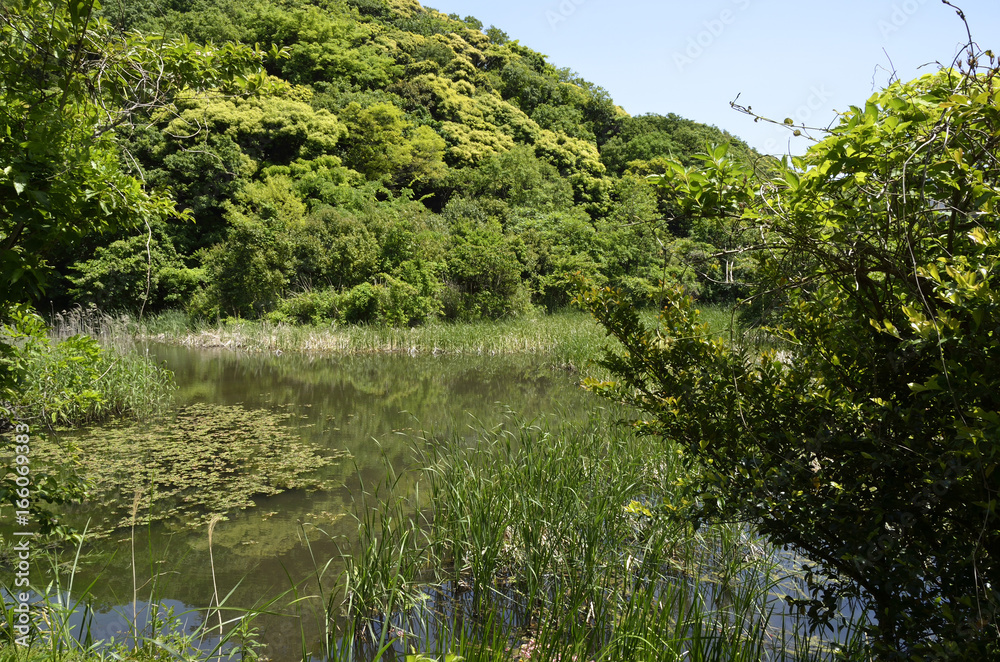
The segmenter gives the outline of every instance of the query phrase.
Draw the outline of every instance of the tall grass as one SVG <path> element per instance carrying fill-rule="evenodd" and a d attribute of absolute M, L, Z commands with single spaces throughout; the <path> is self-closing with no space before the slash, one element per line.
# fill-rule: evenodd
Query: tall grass
<path fill-rule="evenodd" d="M 222 348 L 252 352 L 325 352 L 347 354 L 389 353 L 412 354 L 464 354 L 487 355 L 536 354 L 561 367 L 578 368 L 599 357 L 608 340 L 607 335 L 588 312 L 570 308 L 548 314 L 537 311 L 512 319 L 453 322 L 434 320 L 417 327 L 395 327 L 380 325 L 346 324 L 313 325 L 228 318 L 215 323 L 193 322 L 181 311 L 167 311 L 137 320 L 126 314 L 110 315 L 94 307 L 78 307 L 52 315 L 52 337 L 63 339 L 73 335 L 87 335 L 98 339 L 105 348 L 132 349 L 137 341 L 153 341 L 197 347 Z M 737 323 L 730 306 L 719 304 L 698 307 L 713 336 L 727 337 Z M 643 314 L 650 322 L 656 317 L 657 311 L 650 309 Z"/>
<path fill-rule="evenodd" d="M 94 329 L 85 311 L 48 328 L 39 316 L 20 311 L 10 324 L 0 327 L 0 341 L 11 348 L 4 362 L 14 377 L 14 388 L 0 395 L 0 414 L 24 422 L 71 425 L 100 422 L 114 417 L 149 418 L 162 413 L 170 402 L 174 378 L 169 371 L 153 362 L 107 320 L 99 318 L 100 328 L 118 333 L 116 340 L 103 348 L 94 338 L 80 333 Z"/>
<path fill-rule="evenodd" d="M 531 354 L 552 365 L 569 369 L 581 369 L 600 356 L 608 340 L 607 334 L 588 313 L 573 308 L 549 314 L 537 312 L 513 319 L 453 323 L 436 319 L 416 328 L 369 325 L 302 325 L 233 319 L 223 320 L 215 324 L 191 323 L 181 312 L 169 311 L 138 321 L 125 317 L 114 317 L 84 310 L 63 314 L 60 324 L 72 331 L 83 331 L 102 339 L 103 344 L 123 344 L 139 339 L 198 347 L 223 348 L 253 352 L 323 352 L 345 354 L 393 353 L 415 355 L 462 354 L 489 355 Z M 702 306 L 703 319 L 709 323 L 711 334 L 727 337 L 734 319 L 726 306 Z M 657 315 L 651 309 L 646 314 L 650 321 Z"/>
<path fill-rule="evenodd" d="M 294 579 L 287 611 L 299 613 L 312 606 L 326 633 L 322 650 L 309 650 L 303 633 L 302 660 L 456 660 L 605 661 L 632 660 L 749 661 L 870 660 L 858 621 L 827 639 L 810 635 L 794 614 L 783 614 L 782 594 L 791 580 L 790 565 L 746 526 L 731 523 L 693 528 L 687 517 L 698 470 L 672 442 L 640 436 L 618 422 L 627 412 L 607 408 L 581 424 L 554 416 L 532 421 L 517 420 L 467 437 L 414 439 L 418 467 L 400 474 L 387 462 L 382 482 L 362 485 L 355 495 L 358 540 L 347 541 L 340 559 L 315 559 L 315 595 Z M 225 646 L 241 637 L 253 641 L 253 610 L 230 611 L 218 590 L 193 633 L 183 630 L 183 615 L 150 608 L 145 623 L 132 612 L 127 638 L 110 644 L 90 636 L 87 621 L 71 628 L 69 615 L 87 608 L 86 593 L 75 588 L 70 584 L 49 586 L 39 607 L 47 615 L 33 657 L 53 662 L 106 657 L 219 659 L 236 654 Z M 148 605 L 156 605 L 162 589 L 151 555 Z M 133 609 L 140 603 L 138 580 L 134 580 Z"/>
<path fill-rule="evenodd" d="M 16 615 L 6 597 L 16 595 L 12 586 L 0 583 L 5 599 L 0 600 L 0 660 L 15 662 L 87 662 L 128 659 L 137 660 L 197 660 L 201 662 L 234 662 L 257 658 L 259 649 L 254 621 L 284 596 L 278 595 L 251 608 L 237 608 L 227 604 L 232 591 L 220 600 L 217 591 L 208 609 L 190 609 L 179 612 L 163 606 L 165 587 L 159 567 L 163 560 L 151 556 L 148 579 L 138 583 L 139 571 L 135 561 L 133 529 L 132 538 L 133 603 L 122 609 L 118 622 L 127 624 L 123 631 L 108 637 L 95 632 L 95 608 L 91 592 L 100 580 L 98 576 L 82 588 L 75 583 L 86 535 L 81 536 L 70 563 L 61 563 L 56 552 L 50 554 L 52 580 L 44 587 L 32 585 L 31 591 L 35 598 L 31 606 L 32 627 L 28 647 L 14 644 Z M 208 532 L 210 550 L 213 529 L 218 520 L 212 520 Z"/>
<path fill-rule="evenodd" d="M 780 585 L 790 581 L 788 564 L 743 525 L 729 524 L 694 529 L 684 515 L 691 504 L 688 486 L 698 472 L 670 442 L 637 436 L 614 421 L 622 413 L 602 410 L 583 426 L 554 420 L 527 421 L 444 443 L 426 440 L 418 444 L 422 468 L 408 495 L 378 500 L 385 505 L 373 511 L 369 500 L 360 499 L 362 555 L 342 578 L 339 595 L 340 635 L 327 653 L 333 659 L 381 658 L 386 655 L 419 652 L 441 659 L 457 654 L 468 660 L 780 660 L 868 660 L 857 624 L 850 624 L 838 638 L 816 643 L 792 616 L 781 617 Z M 420 581 L 420 569 L 433 573 L 433 581 Z M 400 485 L 397 476 L 380 489 Z"/>
<path fill-rule="evenodd" d="M 134 320 L 127 314 L 114 315 L 103 311 L 92 304 L 86 307 L 78 305 L 64 311 L 52 313 L 49 320 L 49 336 L 55 340 L 64 340 L 74 336 L 87 336 L 99 341 L 102 347 L 122 352 L 135 349 Z"/>
<path fill-rule="evenodd" d="M 365 325 L 316 326 L 241 320 L 228 320 L 212 326 L 187 327 L 178 314 L 168 313 L 129 326 L 133 333 L 144 339 L 199 347 L 218 347 L 255 352 L 324 352 L 348 354 L 393 353 L 416 355 L 461 354 L 489 355 L 536 354 L 557 365 L 569 368 L 579 367 L 598 354 L 606 335 L 588 314 L 580 311 L 568 310 L 550 315 L 538 314 L 507 320 L 453 323 L 436 320 L 418 327 L 396 327 Z"/>

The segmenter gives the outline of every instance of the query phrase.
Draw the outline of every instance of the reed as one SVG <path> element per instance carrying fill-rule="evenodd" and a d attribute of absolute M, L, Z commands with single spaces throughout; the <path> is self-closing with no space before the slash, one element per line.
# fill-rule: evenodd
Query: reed
<path fill-rule="evenodd" d="M 113 350 L 98 354 L 80 346 L 70 339 L 27 356 L 21 363 L 23 370 L 15 399 L 7 405 L 16 413 L 19 420 L 43 422 L 47 424 L 76 425 L 98 423 L 115 418 L 150 419 L 162 414 L 170 405 L 174 386 L 172 373 L 154 363 L 143 354 L 133 353 L 120 354 Z"/>
<path fill-rule="evenodd" d="M 591 660 L 869 660 L 859 623 L 850 624 L 841 640 L 811 638 L 796 614 L 783 614 L 782 588 L 791 580 L 788 560 L 756 538 L 747 526 L 728 523 L 694 529 L 685 515 L 691 505 L 689 486 L 699 472 L 670 441 L 637 435 L 615 422 L 626 414 L 611 408 L 596 412 L 587 424 L 573 424 L 554 417 L 480 430 L 476 438 L 422 439 L 415 443 L 421 471 L 404 491 L 397 477 L 368 494 L 382 504 L 372 513 L 373 500 L 361 499 L 367 519 L 360 522 L 362 556 L 342 578 L 341 591 L 350 597 L 332 617 L 342 623 L 333 659 L 355 659 L 360 649 L 367 659 L 421 653 L 425 659 L 586 661 Z M 434 575 L 419 583 L 420 568 L 428 568 Z"/>
<path fill-rule="evenodd" d="M 250 352 L 305 352 L 351 354 L 391 353 L 415 355 L 465 354 L 482 355 L 528 354 L 537 356 L 552 365 L 568 369 L 581 369 L 600 357 L 608 340 L 605 332 L 588 313 L 571 307 L 548 315 L 537 311 L 514 319 L 453 322 L 434 320 L 418 327 L 396 327 L 372 325 L 302 325 L 226 318 L 213 324 L 192 323 L 179 311 L 169 311 L 137 320 L 126 315 L 112 316 L 91 308 L 76 308 L 53 316 L 53 332 L 56 337 L 84 334 L 97 338 L 104 347 L 131 348 L 138 341 L 152 341 L 196 347 L 221 348 Z M 711 305 L 700 308 L 712 334 L 726 337 L 735 321 L 728 306 Z M 655 310 L 644 313 L 650 322 L 657 315 Z"/>
<path fill-rule="evenodd" d="M 65 340 L 74 336 L 87 336 L 98 340 L 103 347 L 116 349 L 121 351 L 130 350 L 135 347 L 132 318 L 126 314 L 115 315 L 102 311 L 93 304 L 86 306 L 77 305 L 65 311 L 53 312 L 49 317 L 49 336 L 55 340 Z"/>
<path fill-rule="evenodd" d="M 150 576 L 141 585 L 135 582 L 138 572 L 134 556 L 134 529 L 132 539 L 133 603 L 119 615 L 127 626 L 120 636 L 103 637 L 95 633 L 92 591 L 101 578 L 96 577 L 84 588 L 77 585 L 77 576 L 86 540 L 86 530 L 79 538 L 70 561 L 63 564 L 59 550 L 49 550 L 50 581 L 46 586 L 30 586 L 37 600 L 31 605 L 33 624 L 28 647 L 15 645 L 12 639 L 14 615 L 10 604 L 0 599 L 0 660 L 12 662 L 101 662 L 126 659 L 142 662 L 162 661 L 167 659 L 206 662 L 240 662 L 257 659 L 259 652 L 254 621 L 286 596 L 281 594 L 247 609 L 227 605 L 233 591 L 220 599 L 217 590 L 208 609 L 191 609 L 180 612 L 162 606 L 165 589 L 159 567 L 163 560 L 150 556 Z M 145 603 L 140 607 L 139 591 L 148 587 Z M 0 583 L 4 595 L 10 595 L 12 587 Z M 217 521 L 213 519 L 209 527 L 209 538 Z"/>
<path fill-rule="evenodd" d="M 567 368 L 577 368 L 598 355 L 605 337 L 596 322 L 586 313 L 573 309 L 549 315 L 537 314 L 509 320 L 455 323 L 436 321 L 417 327 L 396 327 L 365 325 L 314 326 L 241 320 L 227 320 L 215 325 L 190 328 L 179 325 L 175 315 L 165 314 L 140 323 L 127 325 L 140 339 L 199 347 L 223 348 L 253 352 L 320 352 L 350 354 L 391 353 L 415 355 L 463 354 L 486 355 L 531 354 L 542 356 L 552 363 Z"/>
<path fill-rule="evenodd" d="M 790 572 L 786 558 L 757 539 L 748 527 L 731 523 L 694 528 L 686 518 L 698 469 L 669 440 L 638 436 L 619 423 L 629 413 L 613 408 L 598 410 L 583 424 L 557 414 L 531 421 L 515 418 L 466 437 L 413 439 L 416 469 L 397 473 L 387 461 L 381 481 L 361 484 L 354 497 L 359 538 L 344 541 L 340 559 L 315 559 L 315 593 L 295 579 L 289 592 L 251 610 L 232 609 L 217 591 L 193 632 L 183 629 L 184 615 L 152 609 L 145 625 L 132 613 L 132 628 L 123 641 L 97 641 L 86 618 L 74 629 L 69 616 L 88 609 L 87 591 L 73 586 L 78 554 L 70 565 L 67 583 L 48 586 L 38 609 L 46 617 L 30 654 L 50 662 L 120 658 L 150 660 L 164 657 L 220 661 L 258 653 L 252 645 L 241 652 L 229 645 L 239 640 L 254 641 L 253 618 L 280 601 L 287 601 L 286 614 L 313 608 L 327 630 L 323 651 L 309 650 L 303 633 L 302 660 L 344 661 L 402 659 L 416 661 L 609 661 L 614 660 L 771 661 L 869 660 L 860 620 L 849 624 L 839 637 L 822 638 L 806 630 L 795 614 L 781 614 Z M 156 605 L 162 588 L 151 553 L 148 605 Z M 20 654 L 0 647 L 12 662 Z"/>

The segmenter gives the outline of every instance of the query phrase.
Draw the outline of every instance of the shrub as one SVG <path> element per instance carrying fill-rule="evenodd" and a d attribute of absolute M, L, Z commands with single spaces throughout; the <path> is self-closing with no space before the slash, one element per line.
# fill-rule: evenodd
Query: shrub
<path fill-rule="evenodd" d="M 139 235 L 116 241 L 106 247 L 98 247 L 92 259 L 76 263 L 70 267 L 80 275 L 68 277 L 73 286 L 68 293 L 78 301 L 93 304 L 104 310 L 150 311 L 186 302 L 205 277 L 202 269 L 187 269 L 171 243 L 171 239 L 159 230 L 147 235 Z"/>
<path fill-rule="evenodd" d="M 338 320 L 341 298 L 333 288 L 323 290 L 312 290 L 296 293 L 280 301 L 276 310 L 269 314 L 268 319 L 275 321 L 284 321 L 289 320 L 304 323 L 318 324 Z"/>

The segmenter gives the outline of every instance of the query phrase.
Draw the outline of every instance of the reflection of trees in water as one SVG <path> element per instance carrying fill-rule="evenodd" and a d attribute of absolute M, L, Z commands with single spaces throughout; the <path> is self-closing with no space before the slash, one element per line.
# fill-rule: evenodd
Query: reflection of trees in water
<path fill-rule="evenodd" d="M 350 450 L 354 461 L 338 461 L 325 470 L 334 488 L 320 492 L 296 490 L 257 500 L 257 508 L 232 514 L 214 529 L 213 551 L 221 596 L 237 587 L 229 603 L 248 607 L 291 588 L 289 577 L 302 584 L 300 594 L 315 593 L 314 568 L 304 534 L 319 565 L 334 559 L 326 574 L 332 584 L 340 570 L 340 554 L 355 551 L 357 523 L 350 515 L 362 480 L 368 489 L 386 476 L 386 461 L 399 472 L 414 462 L 410 447 L 420 439 L 475 434 L 474 428 L 502 424 L 509 409 L 529 418 L 547 413 L 566 418 L 585 417 L 596 401 L 577 387 L 573 376 L 544 367 L 534 357 L 416 357 L 383 355 L 340 357 L 284 354 L 280 356 L 159 346 L 150 350 L 176 374 L 178 406 L 196 403 L 239 405 L 248 410 L 264 408 L 289 416 L 286 423 L 306 445 L 329 451 Z M 149 577 L 158 572 L 161 595 L 192 605 L 208 606 L 213 593 L 206 527 L 191 530 L 180 523 L 162 523 L 136 529 L 136 546 L 141 598 L 150 595 Z M 92 547 L 79 582 L 101 575 L 94 588 L 96 601 L 109 606 L 131 602 L 133 593 L 129 531 Z M 302 649 L 298 621 L 284 616 L 263 616 L 257 621 L 275 659 L 291 658 Z M 308 638 L 320 639 L 318 619 L 305 604 L 301 613 Z"/>
<path fill-rule="evenodd" d="M 589 396 L 579 391 L 572 376 L 540 365 L 535 357 L 486 357 L 474 356 L 414 357 L 390 355 L 334 357 L 284 354 L 279 356 L 169 347 L 157 347 L 156 352 L 177 374 L 180 402 L 189 397 L 220 402 L 242 402 L 246 407 L 287 405 L 313 427 L 303 430 L 303 437 L 324 446 L 350 449 L 357 456 L 374 448 L 371 437 L 379 438 L 391 454 L 405 449 L 405 443 L 386 437 L 393 432 L 424 429 L 440 435 L 464 429 L 476 419 L 488 424 L 500 423 L 504 406 L 529 416 L 545 412 L 586 410 Z"/>

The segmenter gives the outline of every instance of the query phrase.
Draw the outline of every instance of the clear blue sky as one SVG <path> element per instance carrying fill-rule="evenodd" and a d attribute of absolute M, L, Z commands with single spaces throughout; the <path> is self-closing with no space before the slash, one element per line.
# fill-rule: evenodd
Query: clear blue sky
<path fill-rule="evenodd" d="M 671 112 L 726 129 L 767 153 L 801 153 L 809 144 L 803 139 L 792 139 L 788 131 L 757 122 L 730 109 L 729 102 L 737 97 L 754 111 L 781 121 L 788 116 L 811 125 L 827 126 L 836 112 L 861 103 L 885 83 L 892 65 L 904 81 L 937 67 L 918 68 L 925 63 L 950 63 L 966 39 L 965 28 L 953 9 L 936 0 L 663 0 L 659 2 L 629 0 L 427 0 L 422 4 L 447 13 L 476 16 L 485 26 L 494 25 L 525 45 L 548 56 L 554 66 L 571 68 L 586 79 L 608 90 L 615 102 L 631 114 Z M 1000 52 L 1000 0 L 955 0 L 967 16 L 973 37 L 982 48 Z"/>

